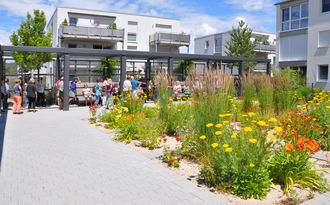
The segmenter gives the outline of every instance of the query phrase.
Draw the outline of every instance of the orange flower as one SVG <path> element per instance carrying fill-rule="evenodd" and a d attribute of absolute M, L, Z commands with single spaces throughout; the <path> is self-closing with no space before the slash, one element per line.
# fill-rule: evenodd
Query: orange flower
<path fill-rule="evenodd" d="M 295 152 L 295 149 L 294 149 L 292 144 L 286 144 L 284 148 L 285 151 L 294 152 Z"/>
<path fill-rule="evenodd" d="M 129 121 L 134 119 L 134 115 L 132 114 L 131 114 L 127 116 L 126 119 L 127 120 Z"/>

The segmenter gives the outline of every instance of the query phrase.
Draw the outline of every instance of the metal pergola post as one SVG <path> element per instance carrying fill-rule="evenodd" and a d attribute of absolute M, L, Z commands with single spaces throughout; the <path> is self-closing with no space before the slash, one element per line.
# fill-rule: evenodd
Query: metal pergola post
<path fill-rule="evenodd" d="M 4 78 L 3 79 L 4 70 L 4 64 L 2 52 L 0 50 L 0 83 Z M 2 104 L 3 102 L 2 103 L 1 89 L 0 92 L 0 111 L 2 108 Z"/>
<path fill-rule="evenodd" d="M 65 54 L 64 59 L 64 83 L 63 92 L 64 96 L 63 103 L 63 110 L 65 111 L 69 111 L 69 79 L 70 71 L 69 73 L 70 63 L 70 56 L 69 54 Z"/>
<path fill-rule="evenodd" d="M 168 59 L 168 74 L 171 76 L 173 76 L 173 58 L 171 57 L 169 58 Z"/>
<path fill-rule="evenodd" d="M 270 62 L 267 62 L 266 67 L 266 71 L 269 76 L 271 76 L 271 67 Z"/>
<path fill-rule="evenodd" d="M 61 62 L 59 57 L 57 57 L 56 60 L 56 70 L 55 68 L 56 72 L 56 81 L 59 80 L 59 79 L 61 75 Z"/>
<path fill-rule="evenodd" d="M 151 80 L 151 63 L 149 58 L 146 63 L 145 78 L 147 82 Z"/>
<path fill-rule="evenodd" d="M 124 54 L 123 56 L 120 56 L 120 69 L 121 67 L 120 76 L 120 93 L 124 92 L 123 91 L 123 84 L 126 78 L 126 62 L 127 58 Z"/>
<path fill-rule="evenodd" d="M 245 62 L 243 61 L 241 61 L 239 67 L 239 91 L 238 95 L 241 96 L 243 96 L 243 88 L 244 80 L 244 76 Z"/>

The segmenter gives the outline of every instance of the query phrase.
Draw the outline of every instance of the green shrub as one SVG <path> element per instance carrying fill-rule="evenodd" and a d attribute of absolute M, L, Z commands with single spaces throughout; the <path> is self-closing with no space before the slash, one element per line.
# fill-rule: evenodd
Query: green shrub
<path fill-rule="evenodd" d="M 322 129 L 319 135 L 314 138 L 320 145 L 322 149 L 322 150 L 326 150 L 329 151 L 330 149 L 330 142 L 329 138 L 330 132 L 330 109 L 328 108 L 327 107 L 327 103 L 321 103 L 320 106 L 317 107 L 310 112 L 312 113 L 310 114 L 315 115 L 316 120 L 318 123 L 318 125 L 322 127 Z"/>
<path fill-rule="evenodd" d="M 243 88 L 243 97 L 244 95 L 243 103 L 243 110 L 252 110 L 250 109 L 253 105 L 253 100 L 255 96 L 256 92 L 253 80 L 249 73 L 247 74 L 244 79 Z"/>
<path fill-rule="evenodd" d="M 122 117 L 119 121 L 119 126 L 120 131 L 118 134 L 116 139 L 120 141 L 125 141 L 123 142 L 130 143 L 132 139 L 137 139 L 136 135 L 138 130 L 138 126 L 137 121 L 140 116 L 135 116 L 132 114 L 131 114 L 126 117 Z"/>
<path fill-rule="evenodd" d="M 137 130 L 136 134 L 137 138 L 141 143 L 143 147 L 156 148 L 160 143 L 160 137 L 163 131 L 163 125 L 160 120 L 154 117 L 154 118 L 149 119 L 145 118 L 141 118 L 141 120 L 137 121 Z"/>
<path fill-rule="evenodd" d="M 171 107 L 170 105 L 169 112 L 169 118 L 167 122 L 166 123 L 166 131 L 168 135 L 171 135 L 178 134 L 179 129 L 181 130 L 187 125 L 191 118 L 191 104 L 186 102 L 181 102 L 183 103 L 173 103 Z"/>
<path fill-rule="evenodd" d="M 269 161 L 269 168 L 271 175 L 275 180 L 284 185 L 283 192 L 286 194 L 290 192 L 294 184 L 298 184 L 304 187 L 320 189 L 322 191 L 326 191 L 326 181 L 317 173 L 324 170 L 313 169 L 313 163 L 308 161 L 309 159 L 310 153 L 306 151 L 302 151 L 292 152 L 282 150 L 272 157 Z"/>
<path fill-rule="evenodd" d="M 229 128 L 225 127 L 222 130 L 222 134 L 217 141 L 212 143 L 212 159 L 209 165 L 205 166 L 200 174 L 204 177 L 206 185 L 217 187 L 221 189 L 232 193 L 245 199 L 250 198 L 257 198 L 261 199 L 265 198 L 270 189 L 271 184 L 271 179 L 268 171 L 266 162 L 270 154 L 269 146 L 266 142 L 266 137 L 257 133 L 256 131 L 252 132 L 246 132 L 243 130 L 236 134 L 234 134 Z"/>

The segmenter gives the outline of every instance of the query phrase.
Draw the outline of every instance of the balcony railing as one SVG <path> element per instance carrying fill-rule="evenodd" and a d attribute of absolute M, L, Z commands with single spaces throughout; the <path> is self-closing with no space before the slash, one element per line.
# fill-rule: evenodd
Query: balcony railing
<path fill-rule="evenodd" d="M 156 44 L 154 43 L 161 44 L 172 44 L 176 45 L 189 46 L 190 42 L 190 35 L 183 34 L 179 34 L 165 33 L 158 32 L 150 36 L 150 44 Z"/>
<path fill-rule="evenodd" d="M 256 52 L 256 50 L 265 51 L 270 51 L 268 52 L 273 51 L 275 52 L 276 50 L 276 46 L 274 45 L 268 45 L 261 44 L 257 45 L 254 49 Z"/>
<path fill-rule="evenodd" d="M 107 39 L 109 38 L 115 40 L 123 40 L 124 38 L 124 29 L 113 29 L 101 28 L 91 27 L 71 26 L 61 26 L 59 32 L 62 37 L 87 38 L 98 38 L 103 39 L 101 38 Z"/>

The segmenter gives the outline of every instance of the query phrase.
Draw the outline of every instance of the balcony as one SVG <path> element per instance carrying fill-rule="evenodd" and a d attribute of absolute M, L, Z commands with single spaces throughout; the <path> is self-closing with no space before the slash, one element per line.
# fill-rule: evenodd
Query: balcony
<path fill-rule="evenodd" d="M 123 41 L 124 39 L 124 29 L 111 29 L 103 28 L 91 27 L 71 26 L 60 26 L 59 31 L 59 35 L 61 38 L 68 39 L 85 40 L 83 39 L 98 40 L 106 40 L 119 41 Z"/>
<path fill-rule="evenodd" d="M 184 46 L 189 46 L 190 44 L 190 35 L 182 34 L 178 34 L 166 33 L 158 32 L 150 36 L 149 39 L 150 44 L 153 45 L 157 44 L 160 45 L 167 45 Z"/>
<path fill-rule="evenodd" d="M 258 44 L 254 49 L 255 52 L 276 52 L 276 46 L 274 45 L 270 45 Z"/>

